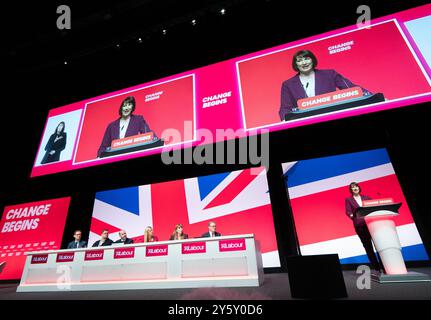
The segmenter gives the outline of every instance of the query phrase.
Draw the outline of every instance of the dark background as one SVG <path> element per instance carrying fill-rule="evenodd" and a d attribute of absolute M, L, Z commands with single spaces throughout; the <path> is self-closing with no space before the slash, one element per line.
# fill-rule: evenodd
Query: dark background
<path fill-rule="evenodd" d="M 372 19 L 424 4 L 428 1 L 393 2 L 389 1 L 347 2 L 304 2 L 280 0 L 192 1 L 150 0 L 98 1 L 48 1 L 2 3 L 0 14 L 1 41 L 2 109 L 1 125 L 2 175 L 0 188 L 0 208 L 9 205 L 60 197 L 71 196 L 72 200 L 63 237 L 63 245 L 70 241 L 73 229 L 82 228 L 85 240 L 88 235 L 95 192 L 104 190 L 185 178 L 245 168 L 249 165 L 163 165 L 159 154 L 152 156 L 29 179 L 48 112 L 53 108 L 256 51 L 350 25 L 355 24 L 358 16 L 355 9 L 362 4 L 370 5 Z M 268 176 L 273 211 L 282 265 L 282 270 L 286 270 L 285 257 L 296 252 L 294 230 L 280 164 L 284 162 L 385 147 L 388 151 L 427 250 L 431 254 L 431 224 L 429 202 L 429 165 L 428 161 L 430 102 L 387 111 L 276 132 L 270 134 L 270 165 Z M 56 27 L 56 9 L 59 4 L 69 5 L 72 11 L 72 29 L 60 31 Z M 221 8 L 227 9 L 225 16 L 218 13 Z M 189 22 L 193 19 L 197 20 L 195 27 Z"/>

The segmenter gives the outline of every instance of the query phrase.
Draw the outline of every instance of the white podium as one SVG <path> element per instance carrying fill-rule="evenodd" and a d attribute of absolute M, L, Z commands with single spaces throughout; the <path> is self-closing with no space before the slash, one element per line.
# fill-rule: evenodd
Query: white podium
<path fill-rule="evenodd" d="M 27 258 L 20 284 L 16 292 L 71 291 L 147 289 L 209 287 L 226 287 L 259 286 L 263 281 L 263 269 L 259 243 L 255 239 L 253 234 L 207 238 L 199 238 L 176 241 L 167 241 L 126 245 L 121 244 L 103 247 L 36 252 L 26 253 Z"/>
<path fill-rule="evenodd" d="M 367 206 L 358 208 L 355 213 L 357 217 L 364 217 L 375 247 L 380 257 L 385 270 L 385 274 L 373 274 L 373 279 L 381 283 L 394 282 L 404 282 L 431 281 L 428 275 L 415 272 L 408 272 L 402 254 L 401 245 L 393 218 L 398 215 L 398 210 L 401 206 L 401 203 L 381 204 L 376 200 L 376 205 Z"/>

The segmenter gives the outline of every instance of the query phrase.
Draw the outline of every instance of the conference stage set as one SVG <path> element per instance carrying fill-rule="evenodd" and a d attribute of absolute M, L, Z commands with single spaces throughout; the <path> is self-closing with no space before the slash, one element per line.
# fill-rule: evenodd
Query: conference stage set
<path fill-rule="evenodd" d="M 41 134 L 29 174 L 2 199 L 3 210 L 0 225 L 0 299 L 81 299 L 110 299 L 113 291 L 134 299 L 204 299 L 206 294 L 211 299 L 395 299 L 404 298 L 430 299 L 431 271 L 429 260 L 430 239 L 425 191 L 409 177 L 423 169 L 424 159 L 415 168 L 416 144 L 405 138 L 420 134 L 420 126 L 403 136 L 401 125 L 409 117 L 425 123 L 431 100 L 431 61 L 430 56 L 431 5 L 427 4 L 374 18 L 367 24 L 347 24 L 333 30 L 291 39 L 286 43 L 189 70 L 148 79 L 143 83 L 119 87 L 80 101 L 65 99 L 67 104 L 47 110 L 47 116 L 37 130 Z"/>

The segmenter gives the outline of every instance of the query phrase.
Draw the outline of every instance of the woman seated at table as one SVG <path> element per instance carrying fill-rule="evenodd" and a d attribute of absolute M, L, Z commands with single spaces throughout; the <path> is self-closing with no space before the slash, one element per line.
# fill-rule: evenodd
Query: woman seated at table
<path fill-rule="evenodd" d="M 183 233 L 183 228 L 182 224 L 177 224 L 175 227 L 175 229 L 172 235 L 171 235 L 169 240 L 179 240 L 188 239 L 188 234 Z"/>
<path fill-rule="evenodd" d="M 153 235 L 153 228 L 151 226 L 147 226 L 145 229 L 144 234 L 144 242 L 154 242 L 158 241 L 158 237 Z"/>

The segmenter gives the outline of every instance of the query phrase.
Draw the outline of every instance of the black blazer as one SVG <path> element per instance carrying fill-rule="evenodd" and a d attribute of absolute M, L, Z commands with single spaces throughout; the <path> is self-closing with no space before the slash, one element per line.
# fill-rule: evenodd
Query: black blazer
<path fill-rule="evenodd" d="M 202 233 L 201 237 L 210 237 L 210 233 L 208 232 L 207 232 L 203 234 Z M 220 233 L 216 232 L 215 233 L 215 237 L 219 237 L 222 235 Z"/>
<path fill-rule="evenodd" d="M 113 241 L 112 240 L 108 238 L 109 239 L 106 239 L 104 243 L 100 246 L 108 246 L 112 245 Z M 100 240 L 96 241 L 92 246 L 93 247 L 98 247 L 100 242 Z"/>
<path fill-rule="evenodd" d="M 133 244 L 134 242 L 134 240 L 129 238 L 125 238 L 127 239 L 123 242 L 122 243 L 121 239 L 119 239 L 113 243 L 118 243 L 129 244 Z"/>
<path fill-rule="evenodd" d="M 68 244 L 67 249 L 73 249 L 77 248 L 75 242 L 76 241 L 72 241 Z M 85 241 L 79 241 L 78 248 L 86 248 L 87 246 L 87 242 Z"/>
<path fill-rule="evenodd" d="M 61 151 L 65 149 L 67 136 L 66 132 L 64 132 L 59 135 L 59 140 L 58 138 L 56 142 L 55 139 L 57 135 L 56 133 L 52 134 L 50 138 L 45 147 L 46 152 L 41 162 L 41 164 L 43 164 L 58 161 L 60 160 L 60 155 Z M 56 152 L 52 155 L 50 155 L 51 150 Z"/>

